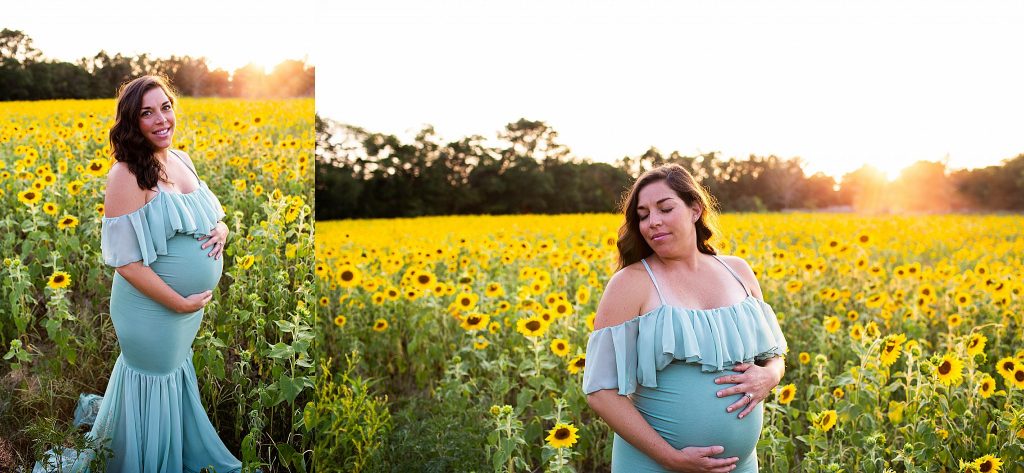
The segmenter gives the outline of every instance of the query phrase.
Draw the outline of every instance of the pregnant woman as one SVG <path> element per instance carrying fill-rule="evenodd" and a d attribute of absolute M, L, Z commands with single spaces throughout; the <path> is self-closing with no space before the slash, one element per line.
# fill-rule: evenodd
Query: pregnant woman
<path fill-rule="evenodd" d="M 115 123 L 109 134 L 116 162 L 108 174 L 101 244 L 104 263 L 116 268 L 111 291 L 110 314 L 121 350 L 108 383 L 91 436 L 106 441 L 113 453 L 107 464 L 107 472 L 196 472 L 209 467 L 220 473 L 239 470 L 242 464 L 228 451 L 211 424 L 200 399 L 190 348 L 202 321 L 204 310 L 221 276 L 223 263 L 221 256 L 228 231 L 218 199 L 199 178 L 188 154 L 170 149 L 175 129 L 175 98 L 169 86 L 160 77 L 144 76 L 123 85 L 118 95 Z"/>
<path fill-rule="evenodd" d="M 622 206 L 626 221 L 619 230 L 619 270 L 610 279 L 597 311 L 595 330 L 588 341 L 583 386 L 589 405 L 613 428 L 612 472 L 662 472 L 666 471 L 757 472 L 758 468 L 755 446 L 761 432 L 763 407 L 760 403 L 782 379 L 787 344 L 772 308 L 764 302 L 752 269 L 739 257 L 719 256 L 711 244 L 712 199 L 682 166 L 666 165 L 644 173 L 635 183 Z"/>

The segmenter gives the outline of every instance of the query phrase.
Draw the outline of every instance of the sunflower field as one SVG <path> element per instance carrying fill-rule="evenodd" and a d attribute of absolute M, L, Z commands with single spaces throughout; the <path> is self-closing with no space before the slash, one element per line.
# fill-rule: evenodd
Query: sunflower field
<path fill-rule="evenodd" d="M 265 471 L 306 471 L 312 437 L 302 418 L 311 395 L 316 371 L 311 350 L 316 300 L 313 267 L 313 184 L 314 108 L 312 99 L 261 101 L 182 98 L 176 108 L 175 147 L 190 153 L 200 175 L 223 204 L 230 233 L 224 257 L 224 272 L 193 347 L 202 398 L 217 432 L 250 472 L 261 465 Z M 0 246 L 0 348 L 0 471 L 31 465 L 49 447 L 80 443 L 83 435 L 71 425 L 79 393 L 103 393 L 119 350 L 108 312 L 113 268 L 103 265 L 99 246 L 106 174 L 113 162 L 108 149 L 108 131 L 113 122 L 115 100 L 83 101 L 8 102 L 0 105 Z"/>
<path fill-rule="evenodd" d="M 327 416 L 341 435 L 320 436 L 317 453 L 334 458 L 344 471 L 608 471 L 612 431 L 587 405 L 581 390 L 586 345 L 603 288 L 615 268 L 618 215 L 568 215 L 562 216 L 464 217 L 318 222 L 315 273 L 321 287 L 319 327 L 326 349 L 314 415 Z M 1018 216 L 861 216 L 826 214 L 726 214 L 714 243 L 721 253 L 741 256 L 753 267 L 767 302 L 774 307 L 789 343 L 785 377 L 765 403 L 765 417 L 758 452 L 761 471 L 1024 472 L 1024 219 Z"/>

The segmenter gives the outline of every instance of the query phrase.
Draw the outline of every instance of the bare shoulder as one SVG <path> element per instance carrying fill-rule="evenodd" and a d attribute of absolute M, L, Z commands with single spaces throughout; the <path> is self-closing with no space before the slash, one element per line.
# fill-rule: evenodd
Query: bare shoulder
<path fill-rule="evenodd" d="M 719 255 L 722 260 L 742 279 L 744 284 L 748 287 L 753 295 L 758 298 L 763 299 L 763 295 L 756 277 L 750 265 L 741 257 L 728 255 Z"/>
<path fill-rule="evenodd" d="M 146 191 L 140 188 L 136 177 L 124 163 L 117 162 L 108 170 L 104 206 L 104 213 L 106 217 L 111 218 L 124 215 L 133 212 L 146 203 Z"/>
<path fill-rule="evenodd" d="M 616 272 L 609 280 L 598 307 L 594 323 L 595 330 L 606 327 L 617 325 L 630 320 L 638 316 L 650 290 L 649 278 L 641 263 L 637 262 Z"/>
<path fill-rule="evenodd" d="M 182 156 L 189 166 L 195 169 L 195 166 L 189 154 L 186 152 L 182 150 L 175 149 L 170 151 L 173 151 L 171 152 L 178 154 L 176 155 Z"/>

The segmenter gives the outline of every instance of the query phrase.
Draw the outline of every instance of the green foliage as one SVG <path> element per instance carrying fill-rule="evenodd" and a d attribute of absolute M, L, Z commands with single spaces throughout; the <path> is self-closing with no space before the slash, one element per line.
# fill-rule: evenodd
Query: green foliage
<path fill-rule="evenodd" d="M 353 352 L 345 357 L 345 362 L 336 383 L 330 369 L 330 360 L 322 361 L 316 385 L 316 399 L 306 406 L 303 421 L 306 431 L 317 435 L 314 447 L 313 466 L 316 471 L 338 471 L 355 473 L 377 471 L 384 467 L 383 446 L 392 427 L 392 421 L 387 404 L 387 397 L 379 397 L 373 394 L 374 380 L 361 378 L 354 370 L 359 361 L 359 352 Z"/>

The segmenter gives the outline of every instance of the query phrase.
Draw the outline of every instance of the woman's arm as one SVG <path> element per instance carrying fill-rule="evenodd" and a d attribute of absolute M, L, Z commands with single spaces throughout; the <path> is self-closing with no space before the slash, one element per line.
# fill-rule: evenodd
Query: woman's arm
<path fill-rule="evenodd" d="M 134 287 L 145 295 L 177 313 L 193 313 L 204 307 L 212 298 L 212 290 L 208 290 L 201 293 L 191 295 L 184 298 L 168 285 L 150 268 L 138 261 L 116 268 L 116 271 Z"/>

